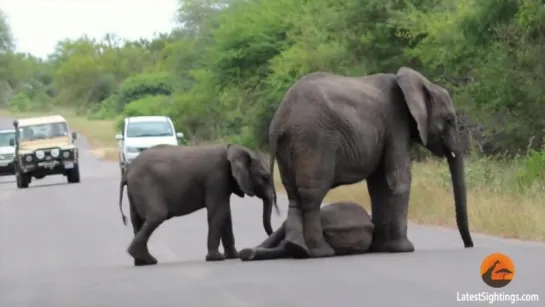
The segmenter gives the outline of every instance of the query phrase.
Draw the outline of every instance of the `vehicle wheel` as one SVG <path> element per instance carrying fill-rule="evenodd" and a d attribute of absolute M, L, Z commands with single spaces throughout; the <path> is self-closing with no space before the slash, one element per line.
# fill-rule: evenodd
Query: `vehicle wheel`
<path fill-rule="evenodd" d="M 28 188 L 30 181 L 30 175 L 19 172 L 16 172 L 16 183 L 18 188 Z"/>
<path fill-rule="evenodd" d="M 75 163 L 74 168 L 73 168 L 67 172 L 67 179 L 68 183 L 78 183 L 80 182 L 80 178 L 79 165 Z"/>

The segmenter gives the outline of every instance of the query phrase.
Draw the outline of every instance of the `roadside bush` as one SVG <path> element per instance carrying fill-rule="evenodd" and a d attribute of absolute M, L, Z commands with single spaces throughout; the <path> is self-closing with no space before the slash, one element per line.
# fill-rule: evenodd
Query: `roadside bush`
<path fill-rule="evenodd" d="M 522 161 L 521 166 L 517 174 L 517 181 L 519 188 L 523 190 L 527 189 L 531 187 L 536 183 L 541 184 L 545 187 L 545 146 L 540 150 L 530 150 L 528 154 Z"/>
<path fill-rule="evenodd" d="M 139 116 L 162 115 L 169 116 L 170 112 L 169 112 L 172 108 L 172 101 L 169 96 L 161 95 L 149 95 L 141 98 L 137 100 L 131 102 L 125 106 L 122 112 L 117 120 L 116 127 L 119 129 L 121 129 L 123 125 L 123 117 Z"/>
<path fill-rule="evenodd" d="M 174 90 L 175 80 L 170 73 L 158 73 L 154 74 L 140 74 L 128 78 L 120 85 L 116 99 L 117 101 L 116 107 L 118 112 L 124 109 L 126 105 L 136 100 L 138 100 L 146 96 L 157 95 L 171 95 Z"/>
<path fill-rule="evenodd" d="M 30 98 L 24 93 L 21 92 L 16 94 L 11 98 L 11 101 L 9 107 L 11 111 L 17 112 L 21 112 L 30 111 L 32 108 L 32 102 Z"/>
<path fill-rule="evenodd" d="M 118 114 L 116 111 L 116 105 L 119 97 L 115 94 L 113 94 L 99 104 L 95 105 L 95 106 L 91 111 L 88 117 L 90 119 L 95 119 L 99 120 L 106 119 L 114 119 Z"/>

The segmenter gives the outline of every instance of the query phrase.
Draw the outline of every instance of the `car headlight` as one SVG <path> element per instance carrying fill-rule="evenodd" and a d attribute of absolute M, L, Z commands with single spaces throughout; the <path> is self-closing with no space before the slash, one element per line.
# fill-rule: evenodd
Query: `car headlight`
<path fill-rule="evenodd" d="M 39 159 L 43 159 L 45 157 L 45 153 L 41 150 L 39 150 L 35 152 L 36 157 Z"/>
<path fill-rule="evenodd" d="M 25 159 L 27 162 L 31 162 L 32 160 L 32 156 L 31 155 L 27 155 L 26 154 Z"/>
<path fill-rule="evenodd" d="M 58 157 L 60 153 L 59 149 L 55 149 L 51 150 L 51 156 L 55 158 L 57 158 Z"/>
<path fill-rule="evenodd" d="M 126 152 L 129 153 L 138 153 L 138 149 L 135 147 L 126 147 Z"/>
<path fill-rule="evenodd" d="M 70 155 L 70 151 L 64 151 L 62 155 L 63 155 L 64 158 L 68 158 Z"/>
<path fill-rule="evenodd" d="M 0 160 L 2 160 L 7 159 L 2 155 L 0 155 Z"/>

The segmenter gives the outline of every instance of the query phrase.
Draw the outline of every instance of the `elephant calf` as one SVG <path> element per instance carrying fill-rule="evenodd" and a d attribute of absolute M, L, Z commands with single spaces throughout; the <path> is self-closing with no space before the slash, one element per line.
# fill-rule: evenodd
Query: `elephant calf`
<path fill-rule="evenodd" d="M 320 209 L 320 213 L 321 223 L 325 240 L 332 248 L 335 252 L 335 256 L 365 253 L 370 249 L 373 235 L 374 225 L 370 216 L 364 208 L 358 204 L 353 202 L 343 201 L 327 205 Z M 244 249 L 239 252 L 241 261 L 264 260 L 293 257 L 285 247 L 285 221 L 281 227 L 255 248 Z"/>
<path fill-rule="evenodd" d="M 264 162 L 252 151 L 242 146 L 231 144 L 230 145 L 194 146 L 190 147 L 167 145 L 159 145 L 146 149 L 132 162 L 122 177 L 120 184 L 119 206 L 124 224 L 126 225 L 126 218 L 122 210 L 123 189 L 126 184 L 130 207 L 130 216 L 135 236 L 127 251 L 134 259 L 134 266 L 158 264 L 158 261 L 148 251 L 147 243 L 152 233 L 165 221 L 173 217 L 186 215 L 203 208 L 207 208 L 208 224 L 207 261 L 215 261 L 238 257 L 232 226 L 230 207 L 230 197 L 233 192 L 240 197 L 247 195 L 251 197 L 256 196 L 263 200 L 263 225 L 268 235 L 272 234 L 271 217 L 273 203 L 278 214 L 275 191 L 272 184 L 273 180 Z M 224 249 L 225 254 L 218 253 L 220 238 Z"/>

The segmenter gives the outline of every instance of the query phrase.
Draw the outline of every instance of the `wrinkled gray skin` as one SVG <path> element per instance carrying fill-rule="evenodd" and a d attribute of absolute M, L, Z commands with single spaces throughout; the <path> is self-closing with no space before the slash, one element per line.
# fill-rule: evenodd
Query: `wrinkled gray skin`
<path fill-rule="evenodd" d="M 215 261 L 238 257 L 233 233 L 230 206 L 230 197 L 232 193 L 244 198 L 244 194 L 251 197 L 256 196 L 263 200 L 263 225 L 268 235 L 272 234 L 271 217 L 273 203 L 278 213 L 275 192 L 271 177 L 265 163 L 247 148 L 237 145 L 196 146 L 192 147 L 165 145 L 158 145 L 145 150 L 133 161 L 121 178 L 119 204 L 123 220 L 126 225 L 126 218 L 122 210 L 123 189 L 126 184 L 130 207 L 130 216 L 135 236 L 127 250 L 134 259 L 134 266 L 158 264 L 158 261 L 148 251 L 147 243 L 151 235 L 159 225 L 170 218 L 189 214 L 203 208 L 207 208 L 208 224 L 207 261 Z M 225 254 L 218 251 L 221 238 Z"/>
<path fill-rule="evenodd" d="M 371 252 L 414 252 L 414 246 L 407 236 L 407 217 L 411 178 L 410 148 L 415 143 L 422 145 L 439 157 L 446 157 L 450 169 L 453 186 L 457 225 L 465 247 L 473 247 L 473 242 L 469 231 L 467 213 L 467 200 L 464 173 L 464 165 L 459 143 L 455 109 L 447 90 L 431 82 L 417 71 L 402 66 L 395 74 L 382 73 L 360 77 L 348 77 L 322 72 L 311 73 L 297 81 L 286 93 L 270 124 L 269 136 L 271 152 L 270 168 L 274 168 L 274 159 L 278 160 L 279 171 L 289 199 L 289 208 L 286 223 L 286 248 L 298 258 L 334 256 L 334 249 L 324 240 L 320 217 L 320 206 L 326 193 L 333 188 L 366 180 L 371 202 L 375 228 Z"/>
<path fill-rule="evenodd" d="M 360 254 L 367 252 L 371 246 L 374 226 L 370 217 L 366 210 L 358 204 L 353 202 L 343 201 L 321 207 L 320 212 L 320 219 L 324 237 L 326 241 L 333 249 L 336 256 Z M 245 261 L 266 260 L 293 257 L 285 247 L 285 222 L 277 230 L 258 246 L 254 248 L 244 249 L 240 251 L 240 260 Z"/>

